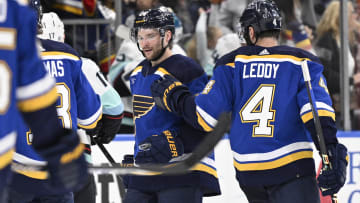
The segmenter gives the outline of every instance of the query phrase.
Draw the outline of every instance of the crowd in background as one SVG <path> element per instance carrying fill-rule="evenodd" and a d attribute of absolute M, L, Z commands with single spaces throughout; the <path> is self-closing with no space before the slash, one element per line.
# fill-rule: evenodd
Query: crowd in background
<path fill-rule="evenodd" d="M 213 68 L 218 58 L 240 46 L 244 42 L 238 37 L 239 27 L 238 23 L 240 15 L 250 0 L 122 0 L 121 25 L 116 28 L 113 23 L 103 24 L 98 27 L 93 25 L 83 26 L 71 26 L 65 25 L 65 42 L 73 46 L 82 56 L 91 58 L 98 63 L 104 74 L 123 99 L 125 106 L 125 116 L 122 127 L 123 132 L 132 132 L 132 120 L 131 93 L 129 89 L 129 74 L 143 58 L 135 42 L 131 41 L 129 33 L 136 15 L 142 10 L 164 6 L 173 12 L 175 18 L 176 36 L 173 48 L 173 53 L 186 55 L 194 59 L 203 67 L 207 74 L 211 76 Z M 281 34 L 281 40 L 282 44 L 294 46 L 304 49 L 318 56 L 324 66 L 324 74 L 327 80 L 327 87 L 333 100 L 333 104 L 339 119 L 340 105 L 340 72 L 343 67 L 340 66 L 340 2 L 336 0 L 275 0 L 283 14 L 283 22 L 284 28 Z M 348 0 L 349 47 L 350 51 L 347 59 L 349 64 L 348 68 L 350 87 L 350 103 L 352 130 L 360 130 L 360 49 L 359 45 L 360 35 L 359 11 L 360 0 Z M 104 19 L 114 23 L 116 15 L 114 0 L 86 0 L 80 1 L 46 0 L 42 1 L 44 12 L 54 11 L 62 20 L 69 19 Z M 120 48 L 115 51 L 115 41 L 116 37 L 120 38 Z M 76 4 L 66 5 L 68 2 L 76 2 Z M 338 121 L 341 128 L 341 121 Z"/>

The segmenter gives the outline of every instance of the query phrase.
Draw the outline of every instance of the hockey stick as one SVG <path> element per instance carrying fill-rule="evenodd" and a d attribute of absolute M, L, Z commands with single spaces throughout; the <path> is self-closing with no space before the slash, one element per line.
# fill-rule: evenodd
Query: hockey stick
<path fill-rule="evenodd" d="M 316 105 L 316 102 L 314 94 L 312 88 L 311 83 L 311 79 L 308 67 L 307 60 L 303 60 L 301 64 L 304 80 L 306 87 L 312 112 L 316 131 L 318 143 L 319 143 L 320 153 L 322 160 L 322 169 L 323 171 L 332 170 L 331 163 L 329 162 L 328 153 L 326 147 L 322 129 Z M 338 203 L 337 194 L 333 194 L 331 198 L 332 199 L 332 203 Z"/>
<path fill-rule="evenodd" d="M 97 144 L 97 145 L 100 149 L 107 159 L 111 164 L 111 165 L 115 166 L 116 164 L 115 160 L 113 158 L 103 144 L 98 142 L 91 136 L 90 136 L 92 141 Z M 120 198 L 123 199 L 125 198 L 125 193 L 126 193 L 124 184 L 121 176 L 117 174 L 115 175 L 118 182 L 118 185 L 120 194 Z"/>
<path fill-rule="evenodd" d="M 203 158 L 213 150 L 216 145 L 222 138 L 225 133 L 230 129 L 231 119 L 231 113 L 224 113 L 220 115 L 217 124 L 213 131 L 209 133 L 199 145 L 195 149 L 190 155 L 181 161 L 170 164 L 164 165 L 160 164 L 148 165 L 144 165 L 137 167 L 129 167 L 121 165 L 105 166 L 93 166 L 89 167 L 89 172 L 105 173 L 109 173 L 138 175 L 145 175 L 149 176 L 154 175 L 175 175 L 185 173 L 188 171 Z"/>

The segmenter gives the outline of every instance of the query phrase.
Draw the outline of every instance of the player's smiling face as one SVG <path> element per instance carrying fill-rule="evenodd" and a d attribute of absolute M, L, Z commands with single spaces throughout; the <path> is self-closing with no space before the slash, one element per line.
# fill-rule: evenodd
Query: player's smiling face
<path fill-rule="evenodd" d="M 155 58 L 160 54 L 162 49 L 160 33 L 159 32 L 157 29 L 140 29 L 138 32 L 137 39 L 140 47 L 143 53 L 148 60 L 154 59 Z"/>

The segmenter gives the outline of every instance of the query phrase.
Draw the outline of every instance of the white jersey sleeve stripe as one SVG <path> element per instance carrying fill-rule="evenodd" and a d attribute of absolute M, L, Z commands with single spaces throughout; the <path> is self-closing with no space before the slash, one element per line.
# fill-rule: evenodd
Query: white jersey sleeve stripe
<path fill-rule="evenodd" d="M 101 119 L 102 111 L 102 106 L 100 106 L 98 110 L 90 117 L 86 119 L 83 119 L 77 118 L 78 120 L 78 125 L 83 128 L 87 129 L 91 128 L 90 129 L 96 126 L 97 121 Z"/>
<path fill-rule="evenodd" d="M 196 105 L 196 110 L 200 116 L 204 119 L 206 123 L 210 124 L 210 125 L 213 129 L 214 127 L 217 123 L 218 121 L 213 117 L 202 109 L 201 107 L 197 106 Z"/>
<path fill-rule="evenodd" d="M 287 145 L 276 150 L 264 153 L 256 153 L 244 154 L 240 154 L 234 151 L 233 152 L 233 157 L 234 157 L 236 161 L 243 163 L 251 162 L 268 161 L 280 158 L 285 155 L 296 151 L 303 150 L 312 150 L 313 148 L 311 144 L 313 142 L 297 142 L 289 145 Z"/>
<path fill-rule="evenodd" d="M 319 109 L 325 109 L 329 111 L 334 112 L 334 109 L 332 107 L 325 103 L 321 102 L 316 102 L 316 107 Z M 302 108 L 301 107 L 300 115 L 304 115 L 302 114 L 309 112 L 307 111 L 311 111 L 311 107 L 310 103 L 305 104 Z"/>
<path fill-rule="evenodd" d="M 6 135 L 2 138 L 0 140 L 0 155 L 8 151 L 13 148 L 16 142 L 16 139 L 17 133 L 14 131 Z"/>
<path fill-rule="evenodd" d="M 45 161 L 41 161 L 29 158 L 29 157 L 23 155 L 16 152 L 15 151 L 13 158 L 14 161 L 24 164 L 29 165 L 40 166 L 44 166 L 48 163 Z"/>
<path fill-rule="evenodd" d="M 21 101 L 30 99 L 44 94 L 51 90 L 54 87 L 55 83 L 55 79 L 53 78 L 48 74 L 46 74 L 43 78 L 35 82 L 25 86 L 18 87 L 16 90 L 16 95 L 17 99 Z"/>

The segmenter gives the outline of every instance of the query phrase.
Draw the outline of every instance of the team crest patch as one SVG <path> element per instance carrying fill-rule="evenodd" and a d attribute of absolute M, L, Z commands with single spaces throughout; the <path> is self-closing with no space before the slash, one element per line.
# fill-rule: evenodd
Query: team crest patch
<path fill-rule="evenodd" d="M 141 117 L 151 110 L 155 104 L 155 103 L 153 98 L 149 96 L 139 95 L 134 95 L 133 98 L 133 111 L 135 119 Z"/>

